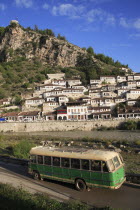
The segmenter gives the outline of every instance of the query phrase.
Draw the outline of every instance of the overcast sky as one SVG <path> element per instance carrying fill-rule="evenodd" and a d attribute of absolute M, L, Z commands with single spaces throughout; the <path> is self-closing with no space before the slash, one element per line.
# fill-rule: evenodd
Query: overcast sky
<path fill-rule="evenodd" d="M 25 27 L 29 26 L 33 28 L 35 24 L 41 29 L 45 29 L 48 28 L 53 30 L 56 36 L 59 33 L 65 36 L 68 41 L 72 43 L 81 47 L 87 47 L 92 46 L 96 54 L 97 53 L 102 53 L 111 57 L 116 61 L 117 60 L 124 64 L 128 64 L 133 71 L 140 72 L 140 0 L 0 0 L 0 26 L 5 26 L 9 25 L 10 20 L 17 19 L 21 25 Z"/>

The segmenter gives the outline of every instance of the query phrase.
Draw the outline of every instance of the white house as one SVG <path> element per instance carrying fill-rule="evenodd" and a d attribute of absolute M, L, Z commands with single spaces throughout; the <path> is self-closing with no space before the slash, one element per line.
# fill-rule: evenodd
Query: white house
<path fill-rule="evenodd" d="M 99 84 L 97 85 L 101 84 L 101 80 L 100 79 L 96 79 L 94 80 L 90 80 L 90 85 L 92 85 Z"/>
<path fill-rule="evenodd" d="M 88 119 L 88 110 L 87 105 L 83 102 L 70 102 L 68 103 L 67 104 L 67 119 L 70 120 L 84 120 Z"/>
<path fill-rule="evenodd" d="M 100 76 L 100 79 L 101 83 L 115 84 L 116 84 L 116 80 L 115 76 Z"/>
<path fill-rule="evenodd" d="M 126 98 L 127 100 L 130 99 L 138 99 L 136 98 L 140 97 L 140 89 L 131 89 L 133 90 L 129 90 L 126 94 Z"/>
<path fill-rule="evenodd" d="M 25 99 L 25 104 L 24 104 L 26 108 L 36 107 L 44 103 L 46 101 L 42 98 L 35 97 L 33 98 Z"/>
<path fill-rule="evenodd" d="M 101 93 L 101 97 L 110 97 L 108 98 L 112 97 L 116 97 L 117 95 L 117 94 L 111 91 L 102 91 Z"/>
<path fill-rule="evenodd" d="M 55 110 L 59 107 L 59 103 L 55 101 L 49 101 L 42 104 L 42 112 L 51 112 Z"/>
<path fill-rule="evenodd" d="M 53 80 L 54 79 L 61 79 L 65 78 L 65 73 L 56 73 L 54 74 L 47 74 L 48 78 L 49 79 Z"/>
<path fill-rule="evenodd" d="M 75 85 L 79 85 L 83 83 L 79 80 L 81 79 L 67 79 L 66 82 L 67 82 L 67 86 L 71 87 L 71 86 Z"/>
<path fill-rule="evenodd" d="M 66 87 L 66 80 L 58 79 L 54 79 L 50 82 L 54 85 L 61 86 L 62 87 Z"/>
<path fill-rule="evenodd" d="M 119 83 L 127 80 L 126 76 L 119 76 L 119 74 L 116 78 L 116 82 Z"/>
<path fill-rule="evenodd" d="M 134 80 L 140 80 L 140 73 L 135 73 L 134 76 Z"/>

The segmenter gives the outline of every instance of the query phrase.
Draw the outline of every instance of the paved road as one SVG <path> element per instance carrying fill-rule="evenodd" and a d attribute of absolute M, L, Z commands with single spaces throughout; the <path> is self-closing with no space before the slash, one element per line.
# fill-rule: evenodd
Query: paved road
<path fill-rule="evenodd" d="M 47 181 L 36 181 L 31 178 L 27 173 L 27 169 L 25 167 L 13 164 L 0 162 L 0 182 L 5 183 L 10 183 L 15 186 L 21 186 L 25 189 L 26 189 L 32 193 L 38 192 L 42 192 L 47 194 L 56 199 L 65 201 L 73 199 L 79 200 L 81 201 L 97 207 L 110 206 L 114 208 L 129 209 L 136 210 L 140 209 L 140 188 L 127 186 L 128 185 L 123 185 L 120 189 L 116 190 L 101 189 L 95 188 L 93 189 L 89 192 L 79 192 L 75 190 L 73 185 L 69 184 L 60 183 L 60 182 L 45 180 Z"/>

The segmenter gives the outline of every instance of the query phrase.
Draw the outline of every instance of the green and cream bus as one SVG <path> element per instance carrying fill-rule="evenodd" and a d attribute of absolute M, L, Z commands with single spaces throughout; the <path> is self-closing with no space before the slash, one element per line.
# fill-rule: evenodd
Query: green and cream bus
<path fill-rule="evenodd" d="M 39 146 L 31 149 L 30 154 L 29 169 L 29 173 L 33 175 L 34 179 L 41 179 L 45 178 L 57 180 L 65 182 L 74 183 L 77 190 L 82 191 L 88 188 L 95 187 L 93 186 L 100 187 L 104 187 L 108 188 L 115 189 L 119 188 L 125 180 L 125 176 L 123 159 L 119 153 L 112 151 L 101 150 L 97 150 L 81 148 L 56 148 L 43 146 Z"/>

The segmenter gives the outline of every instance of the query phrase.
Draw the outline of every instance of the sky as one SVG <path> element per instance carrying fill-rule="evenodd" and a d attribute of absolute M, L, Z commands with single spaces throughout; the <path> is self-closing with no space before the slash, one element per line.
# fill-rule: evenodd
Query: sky
<path fill-rule="evenodd" d="M 80 47 L 93 47 L 95 53 L 102 53 L 113 58 L 115 61 L 118 60 L 123 64 L 127 64 L 132 70 L 136 72 L 140 72 L 140 0 L 0 0 L 0 26 L 5 26 L 9 25 L 10 21 L 17 19 L 22 27 L 29 27 L 34 28 L 34 25 L 37 25 L 39 29 L 45 29 L 47 28 L 52 29 L 56 36 L 59 32 L 63 36 L 65 36 L 68 41 Z"/>

